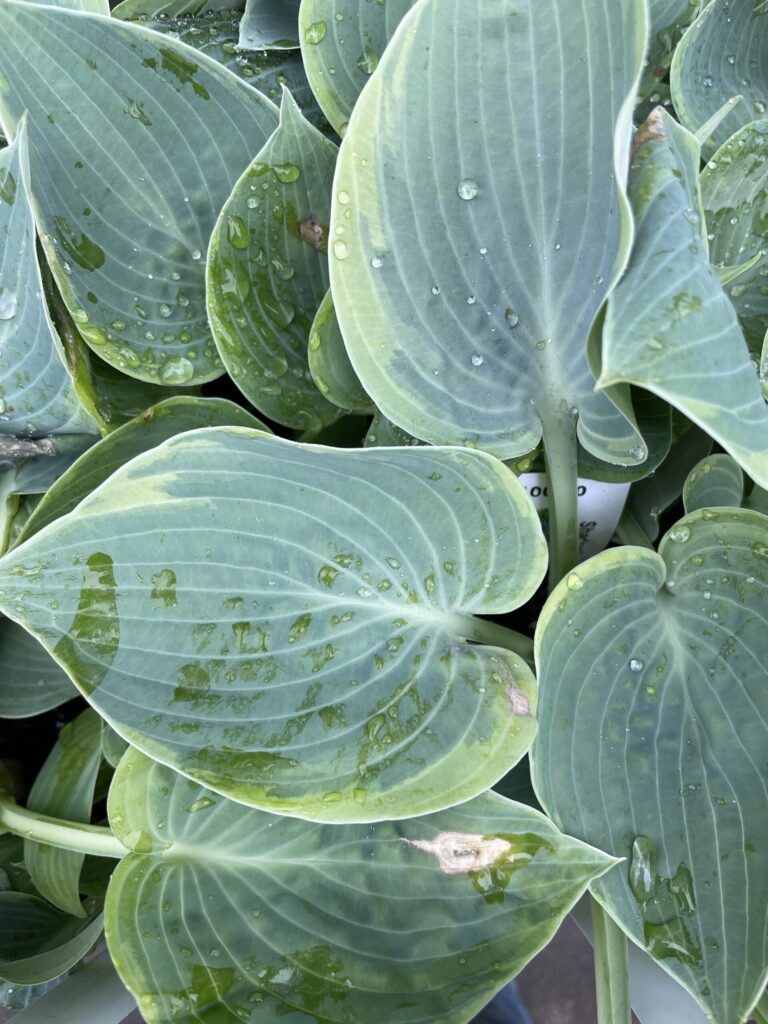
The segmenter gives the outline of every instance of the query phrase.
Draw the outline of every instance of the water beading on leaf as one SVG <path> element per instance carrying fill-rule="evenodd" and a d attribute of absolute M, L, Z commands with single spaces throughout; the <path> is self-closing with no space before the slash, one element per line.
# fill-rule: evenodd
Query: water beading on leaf
<path fill-rule="evenodd" d="M 81 404 L 66 365 L 64 350 L 51 321 L 43 295 L 43 286 L 37 257 L 35 227 L 29 192 L 30 187 L 26 119 L 21 119 L 13 144 L 0 151 L 0 433 L 40 437 L 52 434 L 98 434 L 97 424 Z"/>
<path fill-rule="evenodd" d="M 146 1019 L 156 1023 L 227 1019 L 262 1024 L 282 1020 L 384 1024 L 399 1018 L 417 1024 L 464 1024 L 551 937 L 588 882 L 611 867 L 611 858 L 559 833 L 540 813 L 492 793 L 431 816 L 373 825 L 322 826 L 245 808 L 189 781 L 131 751 L 119 767 L 110 797 L 110 818 L 115 830 L 132 851 L 116 869 L 107 898 L 107 938 L 120 972 Z M 461 861 L 461 870 L 442 871 L 430 849 L 436 847 Z"/>
<path fill-rule="evenodd" d="M 28 110 L 31 177 L 42 241 L 58 285 L 83 338 L 103 359 L 132 376 L 169 385 L 190 385 L 222 374 L 205 315 L 205 254 L 215 219 L 235 182 L 276 125 L 276 108 L 267 98 L 205 55 L 141 26 L 72 11 L 3 0 L 0 5 L 0 75 L 0 124 L 13 135 L 22 112 Z"/>
<path fill-rule="evenodd" d="M 657 553 L 632 546 L 605 552 L 578 567 L 551 595 L 537 626 L 536 653 L 540 690 L 539 733 L 532 749 L 533 780 L 538 797 L 559 828 L 627 860 L 626 866 L 595 884 L 594 891 L 632 938 L 690 991 L 718 1024 L 744 1020 L 766 982 L 768 880 L 764 868 L 767 724 L 768 517 L 742 509 L 703 509 L 684 517 L 666 534 Z"/>
<path fill-rule="evenodd" d="M 588 5 L 500 0 L 426 0 L 404 16 L 374 75 L 357 102 L 340 151 L 333 195 L 331 277 L 335 308 L 350 358 L 364 388 L 387 417 L 416 436 L 432 442 L 474 445 L 505 459 L 529 453 L 545 437 L 571 431 L 576 413 L 581 444 L 603 460 L 634 465 L 648 454 L 634 426 L 626 390 L 610 394 L 622 403 L 621 410 L 599 391 L 587 362 L 586 344 L 591 324 L 625 261 L 632 231 L 623 192 L 631 105 L 646 45 L 646 5 L 632 0 Z M 462 26 L 462 47 L 456 47 L 456 25 Z"/>
<path fill-rule="evenodd" d="M 637 223 L 637 233 L 627 271 L 609 298 L 602 335 L 602 361 L 601 386 L 623 381 L 642 386 L 666 400 L 707 431 L 759 483 L 768 482 L 768 412 L 737 316 L 709 262 L 695 187 L 699 155 L 697 140 L 659 107 L 637 133 L 629 183 L 630 198 Z"/>
<path fill-rule="evenodd" d="M 125 465 L 67 515 L 50 524 L 0 561 L 0 605 L 41 639 L 95 707 L 132 745 L 240 801 L 317 820 L 375 820 L 437 809 L 478 794 L 502 776 L 525 753 L 534 731 L 535 682 L 526 662 L 510 650 L 507 631 L 473 616 L 511 611 L 533 595 L 546 569 L 546 548 L 536 511 L 512 472 L 487 455 L 455 449 L 339 450 L 300 445 L 237 427 L 182 434 Z"/>
<path fill-rule="evenodd" d="M 242 176 L 221 211 L 212 236 L 207 268 L 208 310 L 215 341 L 222 359 L 236 385 L 258 410 L 280 423 L 300 429 L 318 429 L 336 419 L 340 412 L 318 389 L 308 368 L 308 341 L 314 317 L 328 290 L 327 245 L 331 183 L 336 162 L 337 148 L 303 118 L 290 94 L 284 95 L 278 128 Z"/>

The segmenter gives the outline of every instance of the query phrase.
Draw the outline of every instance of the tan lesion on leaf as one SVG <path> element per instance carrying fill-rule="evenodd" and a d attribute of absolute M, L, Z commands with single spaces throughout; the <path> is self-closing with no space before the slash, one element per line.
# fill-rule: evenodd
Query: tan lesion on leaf
<path fill-rule="evenodd" d="M 521 717 L 531 717 L 531 705 L 530 700 L 527 694 L 516 687 L 511 681 L 507 686 L 506 691 L 510 709 L 513 715 Z"/>
<path fill-rule="evenodd" d="M 663 140 L 666 135 L 663 122 L 663 108 L 659 106 L 653 109 L 646 120 L 637 130 L 634 135 L 632 147 L 631 158 L 633 161 L 639 149 L 645 144 L 649 142 Z"/>
<path fill-rule="evenodd" d="M 442 832 L 433 840 L 403 840 L 407 845 L 434 855 L 441 872 L 448 875 L 468 874 L 489 868 L 502 858 L 507 857 L 513 850 L 512 844 L 502 838 L 455 832 Z"/>
<path fill-rule="evenodd" d="M 298 222 L 298 234 L 302 241 L 319 251 L 325 252 L 327 248 L 327 235 L 326 230 L 314 215 L 311 215 L 306 218 Z"/>

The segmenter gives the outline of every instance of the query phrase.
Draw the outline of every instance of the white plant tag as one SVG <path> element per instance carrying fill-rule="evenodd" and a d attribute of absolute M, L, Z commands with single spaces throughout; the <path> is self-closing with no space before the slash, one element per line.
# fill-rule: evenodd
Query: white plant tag
<path fill-rule="evenodd" d="M 622 513 L 631 484 L 613 484 L 578 478 L 578 500 L 580 551 L 581 560 L 585 560 L 605 549 L 614 533 Z M 545 535 L 549 538 L 549 497 L 547 477 L 545 473 L 523 473 L 519 478 L 540 514 Z"/>

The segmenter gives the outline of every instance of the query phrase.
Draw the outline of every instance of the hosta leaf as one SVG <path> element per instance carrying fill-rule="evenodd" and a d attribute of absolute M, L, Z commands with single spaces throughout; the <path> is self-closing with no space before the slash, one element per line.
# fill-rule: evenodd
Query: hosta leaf
<path fill-rule="evenodd" d="M 666 77 L 675 49 L 679 42 L 683 32 L 697 14 L 697 0 L 650 0 L 651 29 L 650 46 L 646 59 L 646 66 L 639 90 L 639 96 L 644 99 L 652 92 L 659 89 L 662 80 Z"/>
<path fill-rule="evenodd" d="M 298 23 L 300 0 L 246 0 L 244 14 L 240 24 L 239 45 L 243 48 L 258 50 L 271 49 L 291 49 L 298 48 Z"/>
<path fill-rule="evenodd" d="M 121 758 L 129 746 L 126 741 L 109 726 L 104 724 L 102 739 L 102 748 L 104 757 L 109 764 L 115 769 Z"/>
<path fill-rule="evenodd" d="M 560 828 L 628 861 L 593 889 L 626 931 L 686 987 L 719 1024 L 744 1020 L 766 981 L 768 882 L 764 861 L 765 836 L 767 720 L 768 518 L 747 510 L 704 510 L 687 515 L 663 538 L 658 553 L 631 547 L 607 551 L 582 565 L 552 593 L 537 627 L 536 652 L 540 686 L 539 731 L 532 753 L 534 785 L 540 800 Z"/>
<path fill-rule="evenodd" d="M 353 365 L 365 389 L 386 416 L 412 434 L 431 442 L 469 444 L 506 458 L 528 453 L 544 434 L 551 439 L 571 427 L 567 414 L 579 413 L 579 438 L 599 458 L 626 464 L 642 462 L 646 454 L 632 424 L 595 385 L 585 352 L 589 328 L 626 256 L 630 235 L 628 212 L 614 169 L 614 129 L 621 166 L 635 87 L 645 48 L 645 4 L 634 0 L 580 4 L 470 0 L 423 0 L 407 14 L 356 106 L 341 149 L 334 187 L 331 274 L 336 311 Z M 504 89 L 487 89 L 488 81 L 507 83 Z M 456 48 L 456 26 L 461 24 L 462 44 Z"/>
<path fill-rule="evenodd" d="M 68 676 L 38 641 L 19 625 L 6 618 L 0 618 L 0 717 L 12 719 L 30 717 L 51 709 L 68 700 L 77 696 L 77 691 Z"/>
<path fill-rule="evenodd" d="M 763 0 L 712 0 L 686 32 L 674 55 L 670 78 L 674 107 L 683 124 L 692 131 L 698 130 L 731 98 L 739 95 L 743 98 L 713 131 L 704 144 L 704 154 L 708 156 L 742 126 L 765 115 L 768 102 L 768 67 L 765 60 L 766 42 L 768 38 L 768 9 Z"/>
<path fill-rule="evenodd" d="M 89 375 L 95 394 L 99 412 L 108 428 L 113 430 L 172 396 L 197 397 L 200 393 L 200 386 L 184 387 L 155 384 L 129 377 L 91 353 L 89 360 Z"/>
<path fill-rule="evenodd" d="M 377 410 L 372 419 L 370 427 L 366 435 L 364 443 L 364 447 L 398 447 L 423 445 L 425 443 L 399 427 Z"/>
<path fill-rule="evenodd" d="M 75 508 L 80 501 L 108 478 L 113 472 L 136 456 L 157 446 L 170 437 L 198 428 L 226 425 L 267 429 L 260 421 L 239 406 L 223 399 L 189 398 L 179 396 L 159 403 L 109 435 L 77 461 L 50 489 L 25 525 L 19 541 L 26 539 L 51 522 Z"/>
<path fill-rule="evenodd" d="M 399 1019 L 417 1024 L 463 1024 L 546 942 L 589 881 L 612 865 L 605 855 L 558 833 L 542 814 L 492 793 L 431 816 L 369 826 L 321 826 L 247 809 L 193 784 L 132 751 L 119 767 L 110 797 L 110 821 L 132 851 L 116 869 L 107 898 L 107 936 L 123 980 L 137 998 L 143 1015 L 153 1022 L 237 1021 L 266 1024 L 283 1020 L 383 1024 Z"/>
<path fill-rule="evenodd" d="M 27 807 L 38 812 L 69 821 L 90 823 L 97 775 L 102 759 L 102 722 L 94 710 L 88 709 L 63 728 L 57 741 L 37 776 L 27 799 Z M 80 900 L 79 878 L 85 855 L 26 840 L 24 846 L 24 859 L 31 878 L 39 893 L 55 906 L 77 917 L 87 917 Z"/>
<path fill-rule="evenodd" d="M 652 394 L 636 387 L 632 392 L 632 403 L 640 432 L 647 447 L 647 459 L 639 466 L 618 466 L 596 458 L 583 448 L 579 447 L 578 458 L 579 476 L 611 483 L 619 483 L 644 479 L 655 472 L 668 455 L 672 441 L 672 411 L 669 405 Z"/>
<path fill-rule="evenodd" d="M 330 290 L 320 305 L 310 331 L 308 358 L 310 370 L 318 388 L 330 401 L 344 409 L 369 409 L 372 403 L 359 381 L 348 356 L 335 313 L 332 296 Z"/>
<path fill-rule="evenodd" d="M 241 428 L 220 428 L 179 436 L 125 465 L 67 516 L 53 523 L 0 561 L 0 604 L 55 652 L 94 707 L 134 746 L 240 801 L 321 820 L 373 820 L 435 809 L 469 798 L 495 782 L 525 752 L 534 730 L 535 682 L 522 658 L 495 645 L 509 643 L 506 631 L 472 616 L 509 611 L 526 601 L 541 583 L 547 554 L 538 518 L 523 488 L 502 464 L 480 453 L 433 449 L 342 451 L 300 445 Z"/>
<path fill-rule="evenodd" d="M 744 477 L 740 468 L 729 455 L 715 454 L 701 461 L 689 474 L 684 487 L 683 496 L 685 511 L 689 513 L 698 509 L 717 507 L 740 507 L 744 494 Z"/>
<path fill-rule="evenodd" d="M 140 379 L 170 384 L 191 384 L 216 377 L 223 372 L 210 336 L 204 308 L 204 256 L 215 219 L 233 184 L 275 127 L 275 109 L 271 102 L 208 57 L 138 25 L 71 11 L 3 0 L 0 4 L 0 71 L 4 83 L 0 96 L 0 122 L 11 133 L 25 107 L 29 112 L 30 164 L 44 247 L 58 285 L 83 337 L 107 362 Z"/>
<path fill-rule="evenodd" d="M 757 256 L 757 262 L 734 280 L 727 290 L 745 333 L 751 351 L 759 356 L 768 327 L 768 242 L 766 235 L 768 221 L 768 120 L 764 119 L 746 126 L 724 143 L 701 174 L 701 190 L 710 242 L 710 260 L 717 265 L 732 266 L 747 263 Z"/>
<path fill-rule="evenodd" d="M 602 338 L 602 387 L 623 381 L 644 387 L 674 405 L 716 439 L 757 482 L 768 482 L 768 413 L 736 314 L 712 269 L 702 236 L 696 196 L 686 184 L 695 178 L 698 167 L 698 148 L 692 136 L 659 107 L 636 135 L 635 153 L 630 174 L 630 197 L 638 226 L 628 270 L 609 298 Z"/>
<path fill-rule="evenodd" d="M 26 123 L 22 120 L 13 144 L 0 151 L 0 433 L 39 436 L 57 433 L 98 433 L 97 425 L 81 404 L 65 363 L 64 350 L 52 324 L 44 301 L 41 274 L 37 258 L 35 226 L 29 194 L 29 174 Z"/>
<path fill-rule="evenodd" d="M 222 359 L 237 386 L 255 407 L 279 423 L 301 429 L 318 429 L 338 416 L 338 408 L 321 395 L 309 371 L 307 348 L 313 318 L 328 289 L 327 240 L 331 186 L 337 153 L 336 147 L 305 120 L 288 93 L 282 102 L 279 127 L 241 178 L 221 211 L 212 236 L 208 259 L 208 308 L 212 330 Z"/>
<path fill-rule="evenodd" d="M 371 3 L 366 0 L 303 0 L 299 16 L 299 29 L 304 63 L 311 86 L 320 105 L 336 131 L 343 136 L 358 96 L 377 67 L 384 50 L 403 17 L 414 4 L 416 0 L 389 0 L 385 3 Z M 467 22 L 462 21 L 462 30 Z"/>
<path fill-rule="evenodd" d="M 276 103 L 280 103 L 283 84 L 289 90 L 307 119 L 316 127 L 325 131 L 330 130 L 329 125 L 316 102 L 308 82 L 299 52 L 279 50 L 255 51 L 242 49 L 237 45 L 241 15 L 237 10 L 211 10 L 197 16 L 187 14 L 172 18 L 165 15 L 158 18 L 140 19 L 145 26 L 162 33 L 171 35 L 205 53 L 245 79 Z"/>
<path fill-rule="evenodd" d="M 90 950 L 99 938 L 102 928 L 102 914 L 93 914 L 87 918 L 75 917 L 58 910 L 38 897 L 25 893 L 2 891 L 0 895 L 0 978 L 13 983 L 28 985 L 49 981 L 70 969 Z"/>
<path fill-rule="evenodd" d="M 243 10 L 245 0 L 122 0 L 112 9 L 112 15 L 117 18 L 130 21 L 145 18 L 155 19 L 160 18 L 173 19 L 186 16 L 198 16 L 211 12 Z"/>

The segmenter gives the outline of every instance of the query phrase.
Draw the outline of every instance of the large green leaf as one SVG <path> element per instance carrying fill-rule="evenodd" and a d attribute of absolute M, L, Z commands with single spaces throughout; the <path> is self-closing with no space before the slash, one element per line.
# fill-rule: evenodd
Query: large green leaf
<path fill-rule="evenodd" d="M 699 155 L 696 139 L 658 107 L 637 134 L 629 186 L 638 231 L 627 271 L 609 298 L 602 336 L 602 387 L 623 381 L 642 386 L 674 405 L 716 439 L 758 483 L 768 483 L 768 412 L 749 352 L 735 313 L 709 261 L 695 193 Z"/>
<path fill-rule="evenodd" d="M 242 802 L 321 820 L 373 820 L 424 812 L 465 800 L 493 784 L 526 751 L 534 730 L 535 681 L 522 657 L 494 645 L 510 642 L 506 631 L 472 616 L 510 611 L 533 595 L 546 569 L 546 548 L 537 515 L 522 486 L 500 462 L 480 453 L 428 448 L 346 451 L 299 445 L 240 427 L 182 434 L 127 464 L 76 508 L 6 556 L 0 564 L 0 605 L 42 639 L 100 713 L 133 745 Z"/>
<path fill-rule="evenodd" d="M 27 799 L 27 806 L 40 813 L 74 822 L 90 823 L 97 776 L 102 757 L 102 722 L 94 710 L 88 709 L 65 726 L 37 776 Z M 24 846 L 24 859 L 32 881 L 40 894 L 55 906 L 77 917 L 87 917 L 80 899 L 79 878 L 85 855 L 26 840 Z"/>
<path fill-rule="evenodd" d="M 304 119 L 291 96 L 284 95 L 278 129 L 245 172 L 222 209 L 211 238 L 207 270 L 209 318 L 221 357 L 236 385 L 256 408 L 280 423 L 300 429 L 318 429 L 339 416 L 339 411 L 317 388 L 308 367 L 308 342 L 314 316 L 328 289 L 327 242 L 331 186 L 337 153 L 336 147 Z"/>
<path fill-rule="evenodd" d="M 764 765 L 768 739 L 768 518 L 749 510 L 704 510 L 687 515 L 663 538 L 658 553 L 630 547 L 605 552 L 581 566 L 552 593 L 537 627 L 536 654 L 540 683 L 539 732 L 532 751 L 534 785 L 542 803 L 560 828 L 628 861 L 593 889 L 626 931 L 687 988 L 719 1024 L 743 1021 L 767 980 L 768 882 L 765 854 L 766 779 Z"/>
<path fill-rule="evenodd" d="M 112 15 L 117 18 L 129 21 L 145 18 L 155 19 L 160 18 L 173 19 L 188 16 L 195 16 L 223 11 L 243 11 L 245 0 L 122 0 L 112 9 Z"/>
<path fill-rule="evenodd" d="M 708 156 L 742 126 L 765 115 L 768 102 L 768 64 L 764 58 L 768 41 L 768 8 L 763 0 L 712 0 L 687 31 L 677 48 L 672 63 L 670 80 L 674 107 L 683 124 L 692 131 L 696 131 L 712 118 L 726 102 L 738 95 L 743 97 L 711 133 L 704 145 L 704 154 Z"/>
<path fill-rule="evenodd" d="M 110 796 L 110 818 L 119 836 L 133 850 L 117 868 L 107 898 L 107 938 L 123 980 L 136 997 L 143 1015 L 151 1022 L 241 1021 L 262 1024 L 282 1021 L 384 1024 L 397 1020 L 418 1024 L 463 1024 L 548 941 L 589 880 L 611 867 L 609 857 L 558 833 L 542 814 L 492 793 L 432 816 L 369 826 L 324 827 L 244 808 L 188 781 L 132 751 L 119 766 Z"/>
<path fill-rule="evenodd" d="M 371 409 L 372 403 L 359 381 L 350 361 L 334 310 L 332 295 L 329 290 L 318 309 L 309 334 L 308 359 L 310 370 L 318 388 L 329 400 L 343 409 Z"/>
<path fill-rule="evenodd" d="M 300 0 L 246 0 L 244 13 L 240 24 L 239 45 L 243 48 L 256 50 L 275 49 L 291 49 L 298 48 L 298 21 Z"/>
<path fill-rule="evenodd" d="M 605 0 L 588 4 L 467 0 L 421 0 L 405 17 L 354 111 L 341 149 L 334 187 L 331 275 L 336 312 L 354 368 L 374 402 L 390 420 L 427 441 L 477 446 L 506 459 L 530 452 L 542 436 L 555 438 L 578 412 L 578 434 L 585 447 L 604 460 L 634 465 L 646 457 L 623 393 L 623 414 L 596 386 L 585 352 L 589 329 L 626 257 L 632 229 L 622 189 L 631 106 L 645 48 L 647 5 L 639 0 Z M 618 167 L 614 173 L 614 130 Z"/>
<path fill-rule="evenodd" d="M 0 151 L 0 432 L 36 436 L 58 433 L 98 433 L 97 425 L 81 404 L 66 366 L 64 351 L 47 311 L 36 250 L 35 224 L 30 200 L 26 121 L 21 120 L 14 143 Z"/>
<path fill-rule="evenodd" d="M 724 143 L 704 169 L 701 176 L 701 190 L 710 244 L 710 259 L 715 265 L 738 266 L 758 257 L 757 262 L 728 286 L 727 291 L 737 313 L 752 352 L 759 355 L 768 329 L 768 257 L 766 235 L 768 220 L 768 120 L 762 119 L 746 126 Z"/>
<path fill-rule="evenodd" d="M 31 717 L 53 708 L 64 702 L 77 696 L 77 691 L 68 676 L 38 641 L 19 625 L 6 618 L 0 618 L 0 717 L 12 719 Z"/>
<path fill-rule="evenodd" d="M 385 3 L 372 3 L 367 0 L 303 0 L 299 16 L 299 29 L 305 68 L 312 88 L 319 103 L 332 125 L 340 135 L 344 135 L 357 98 L 375 70 L 386 47 L 403 17 L 414 4 L 416 0 L 389 0 Z"/>
<path fill-rule="evenodd" d="M 3 890 L 0 894 L 0 978 L 10 982 L 27 985 L 45 982 L 57 977 L 79 962 L 98 940 L 102 929 L 102 915 L 98 913 L 85 918 L 75 917 L 58 910 L 35 895 Z"/>
<path fill-rule="evenodd" d="M 190 398 L 179 396 L 165 400 L 116 430 L 87 452 L 51 486 L 41 503 L 27 521 L 17 542 L 25 540 L 51 522 L 75 508 L 77 504 L 119 468 L 137 455 L 150 450 L 169 438 L 191 430 L 222 425 L 250 427 L 267 431 L 266 427 L 244 409 L 224 399 Z"/>
<path fill-rule="evenodd" d="M 85 340 L 101 357 L 132 376 L 169 384 L 191 384 L 221 375 L 222 368 L 209 333 L 204 306 L 204 258 L 212 226 L 232 186 L 276 125 L 275 105 L 216 62 L 181 43 L 134 24 L 61 9 L 0 0 L 0 76 L 0 124 L 12 134 L 24 109 L 29 111 L 30 160 L 33 188 L 43 243 L 57 283 Z"/>

